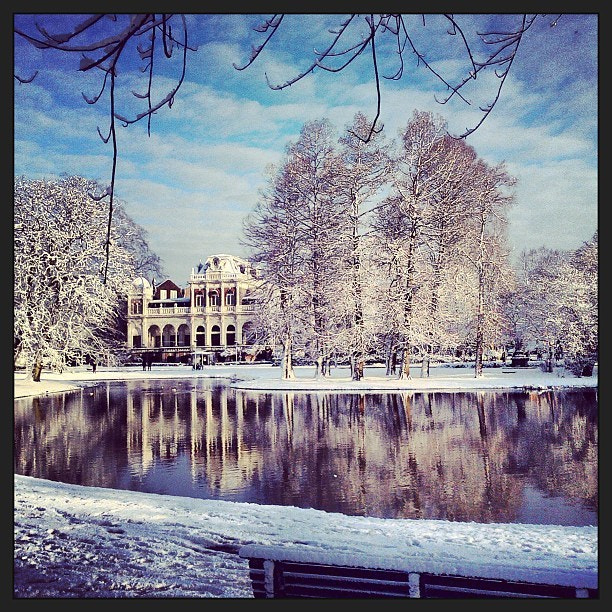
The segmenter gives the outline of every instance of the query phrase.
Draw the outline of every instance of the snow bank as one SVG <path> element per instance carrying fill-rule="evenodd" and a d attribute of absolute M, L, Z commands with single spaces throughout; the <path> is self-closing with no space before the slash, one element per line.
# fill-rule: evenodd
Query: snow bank
<path fill-rule="evenodd" d="M 598 530 L 595 526 L 577 527 L 546 525 L 463 523 L 439 520 L 386 519 L 354 517 L 319 510 L 179 497 L 65 484 L 15 475 L 15 543 L 16 579 L 27 596 L 61 592 L 75 596 L 252 597 L 247 562 L 236 554 L 241 545 L 275 546 L 280 554 L 302 560 L 325 559 L 334 563 L 375 565 L 417 571 L 451 571 L 459 574 L 488 576 L 502 570 L 507 577 L 522 580 L 544 579 L 579 586 L 597 587 L 598 564 Z"/>

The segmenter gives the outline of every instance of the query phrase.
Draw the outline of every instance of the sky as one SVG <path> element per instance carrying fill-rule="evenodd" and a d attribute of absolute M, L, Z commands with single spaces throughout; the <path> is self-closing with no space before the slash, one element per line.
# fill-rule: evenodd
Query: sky
<path fill-rule="evenodd" d="M 312 509 L 181 497 L 75 485 L 14 475 L 14 596 L 18 598 L 114 598 L 171 597 L 248 598 L 252 596 L 247 561 L 237 553 L 245 545 L 264 546 L 305 559 L 344 564 L 348 563 L 492 577 L 500 571 L 505 579 L 548 581 L 592 588 L 598 584 L 599 552 L 597 526 L 576 526 L 457 522 L 443 520 L 389 519 L 351 516 Z M 61 374 L 44 372 L 40 383 L 25 382 L 24 373 L 15 373 L 15 397 L 76 389 L 106 379 L 222 376 L 239 379 L 250 389 L 277 388 L 279 368 L 252 366 L 210 366 L 198 371 L 185 367 L 158 367 L 146 373 L 137 368 L 99 368 L 95 374 L 83 367 L 69 369 Z M 483 379 L 474 379 L 470 369 L 435 367 L 431 379 L 391 380 L 367 371 L 361 386 L 379 390 L 378 382 L 396 390 L 398 384 L 415 389 L 429 388 L 430 380 L 440 389 L 456 389 L 528 386 L 536 388 L 597 385 L 597 376 L 580 379 L 564 375 L 561 368 L 549 375 L 534 367 L 504 374 L 500 368 L 487 368 Z M 297 389 L 317 388 L 312 368 L 300 367 L 297 380 L 281 382 Z M 358 384 L 344 379 L 338 368 L 335 388 L 349 388 Z"/>
<path fill-rule="evenodd" d="M 236 70 L 232 64 L 245 65 L 253 45 L 262 44 L 264 35 L 253 30 L 267 15 L 245 14 L 188 14 L 189 42 L 198 49 L 188 54 L 185 78 L 171 108 L 162 108 L 154 115 L 149 137 L 145 120 L 116 130 L 119 150 L 115 196 L 124 202 L 128 214 L 147 231 L 151 249 L 161 257 L 166 276 L 184 287 L 192 268 L 212 254 L 227 253 L 248 257 L 250 252 L 242 242 L 242 225 L 266 184 L 270 165 L 281 164 L 288 143 L 295 142 L 305 121 L 327 117 L 340 135 L 358 111 L 372 118 L 377 110 L 370 54 L 360 56 L 340 73 L 318 69 L 284 90 L 274 90 L 267 85 L 283 83 L 310 66 L 314 49 L 323 49 L 331 43 L 329 29 L 340 24 L 343 16 L 332 14 L 288 15 L 257 60 L 245 70 Z M 505 162 L 508 172 L 517 179 L 514 204 L 509 213 L 508 235 L 513 262 L 524 248 L 576 249 L 597 231 L 598 107 L 598 14 L 564 14 L 539 16 L 524 37 L 494 110 L 466 142 L 490 165 Z M 14 82 L 14 174 L 32 179 L 77 175 L 109 184 L 113 150 L 98 135 L 108 133 L 108 99 L 103 95 L 97 104 L 87 104 L 82 94 L 91 98 L 101 90 L 101 71 L 78 72 L 79 54 L 65 55 L 38 49 L 14 36 L 14 69 L 23 78 L 38 72 L 32 83 Z M 491 101 L 496 80 L 491 70 L 483 71 L 464 93 L 469 105 L 457 98 L 440 105 L 446 87 L 408 53 L 401 80 L 381 79 L 381 120 L 387 140 L 395 140 L 415 110 L 430 111 L 443 117 L 455 136 L 476 125 L 483 115 L 478 107 Z M 459 37 L 447 34 L 448 22 L 433 14 L 426 17 L 426 27 L 416 15 L 405 20 L 413 42 L 436 71 L 454 84 L 466 70 L 465 51 Z M 131 92 L 143 90 L 141 64 L 130 60 L 118 68 L 116 110 L 128 119 L 143 109 Z M 518 22 L 518 15 L 456 15 L 470 42 L 476 31 L 496 30 Z M 31 31 L 35 19 L 50 32 L 69 32 L 79 16 L 58 14 L 40 16 L 14 14 L 15 24 Z M 170 62 L 159 61 L 154 93 L 161 99 L 175 83 L 180 69 L 176 52 Z M 377 55 L 381 74 L 389 76 L 397 69 L 391 38 L 383 39 Z M 359 36 L 358 28 L 347 33 Z"/>

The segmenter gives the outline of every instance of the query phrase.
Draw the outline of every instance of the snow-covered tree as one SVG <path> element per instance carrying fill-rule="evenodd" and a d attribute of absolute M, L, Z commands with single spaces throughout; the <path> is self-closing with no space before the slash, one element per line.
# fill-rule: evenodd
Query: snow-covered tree
<path fill-rule="evenodd" d="M 435 337 L 438 295 L 443 267 L 453 244 L 461 233 L 461 222 L 464 217 L 466 165 L 472 164 L 471 150 L 463 146 L 454 146 L 446 131 L 446 121 L 430 113 L 416 111 L 401 134 L 401 145 L 394 162 L 391 178 L 391 194 L 377 210 L 373 224 L 373 229 L 380 243 L 379 261 L 387 271 L 390 282 L 387 297 L 396 314 L 391 319 L 388 337 L 394 350 L 400 349 L 402 362 L 399 375 L 402 379 L 410 376 L 410 356 L 414 349 L 426 356 L 431 352 Z"/>
<path fill-rule="evenodd" d="M 373 269 L 367 266 L 364 237 L 367 227 L 364 219 L 371 211 L 375 198 L 386 180 L 389 169 L 389 159 L 388 152 L 381 137 L 377 135 L 368 140 L 370 123 L 363 113 L 357 113 L 340 140 L 343 165 L 341 184 L 349 205 L 348 212 L 351 232 L 344 292 L 347 301 L 347 324 L 343 344 L 350 356 L 351 372 L 353 380 L 360 380 L 362 373 L 365 356 L 371 347 L 373 334 L 373 318 L 367 318 L 366 310 L 371 311 L 364 302 L 373 276 Z"/>
<path fill-rule="evenodd" d="M 257 301 L 256 324 L 260 334 L 283 347 L 281 376 L 284 380 L 296 377 L 293 370 L 293 354 L 297 336 L 303 328 L 301 303 L 302 270 L 300 264 L 298 243 L 299 237 L 296 225 L 293 221 L 295 200 L 289 197 L 290 188 L 286 174 L 282 169 L 274 176 L 274 168 L 269 168 L 271 175 L 268 180 L 268 188 L 263 191 L 254 211 L 245 220 L 244 227 L 245 243 L 253 249 L 252 261 L 262 265 L 262 283 L 258 291 Z"/>
<path fill-rule="evenodd" d="M 516 182 L 506 171 L 504 164 L 492 167 L 479 159 L 473 166 L 473 175 L 470 185 L 471 195 L 469 223 L 466 227 L 467 248 L 464 252 L 466 258 L 474 266 L 478 291 L 477 296 L 475 338 L 475 378 L 482 377 L 482 364 L 487 328 L 491 328 L 494 314 L 498 313 L 498 294 L 507 287 L 500 284 L 500 280 L 506 278 L 501 272 L 507 270 L 505 245 L 507 220 L 506 209 L 513 202 L 513 197 L 509 190 Z"/>
<path fill-rule="evenodd" d="M 565 364 L 577 376 L 588 376 L 592 375 L 594 365 L 598 359 L 598 235 L 596 231 L 593 238 L 586 242 L 573 253 L 567 265 L 562 267 L 558 279 L 553 288 L 555 292 L 565 297 L 564 303 L 561 308 L 564 316 L 564 332 L 562 340 L 565 348 Z"/>
<path fill-rule="evenodd" d="M 577 250 L 570 252 L 561 252 L 544 248 L 531 250 L 522 254 L 517 286 L 511 300 L 517 323 L 517 335 L 521 340 L 546 345 L 546 369 L 551 373 L 555 354 L 562 350 L 566 367 L 578 376 L 591 375 L 598 353 L 598 233 L 586 242 Z"/>
<path fill-rule="evenodd" d="M 553 368 L 555 348 L 562 335 L 563 321 L 559 308 L 553 305 L 558 296 L 552 295 L 551 291 L 560 270 L 566 265 L 568 253 L 542 247 L 538 249 L 532 249 L 521 253 L 514 286 L 505 297 L 505 307 L 506 315 L 511 323 L 510 332 L 510 339 L 516 351 L 521 351 L 526 344 L 538 345 L 546 349 L 545 365 L 546 371 L 552 372 Z"/>
<path fill-rule="evenodd" d="M 444 133 L 437 141 L 428 172 L 429 191 L 429 202 L 424 210 L 422 235 L 423 249 L 428 260 L 430 272 L 426 284 L 426 289 L 429 294 L 429 304 L 426 323 L 429 340 L 424 347 L 422 365 L 422 375 L 428 376 L 431 354 L 439 352 L 441 346 L 448 344 L 446 337 L 447 331 L 440 307 L 440 303 L 444 298 L 442 292 L 449 289 L 449 275 L 457 270 L 456 262 L 461 261 L 461 249 L 466 237 L 466 227 L 469 217 L 470 190 L 472 182 L 473 166 L 477 158 L 475 151 L 463 141 L 457 140 Z"/>
<path fill-rule="evenodd" d="M 125 288 L 136 273 L 137 263 L 126 236 L 122 237 L 120 224 L 112 229 L 107 270 L 104 244 L 105 230 L 108 220 L 106 206 L 94 198 L 101 188 L 93 181 L 78 177 L 68 177 L 57 181 L 31 180 L 16 176 L 14 186 L 14 358 L 25 361 L 27 374 L 39 381 L 43 364 L 60 371 L 68 363 L 80 361 L 85 356 L 98 358 L 122 342 L 117 334 L 121 313 L 125 306 L 124 296 Z M 142 242 L 137 250 L 142 255 L 146 250 Z M 137 228 L 134 224 L 128 224 L 132 232 Z"/>
<path fill-rule="evenodd" d="M 350 244 L 350 226 L 346 198 L 339 185 L 342 174 L 342 162 L 334 146 L 332 129 L 329 121 L 323 119 L 308 122 L 302 127 L 299 139 L 287 147 L 285 161 L 272 182 L 272 187 L 259 203 L 255 213 L 245 226 L 246 241 L 254 250 L 253 259 L 265 264 L 264 275 L 276 288 L 281 305 L 295 323 L 290 329 L 300 329 L 306 354 L 317 365 L 317 374 L 326 375 L 328 362 L 336 345 L 338 330 L 342 323 L 334 306 L 336 298 L 342 290 L 342 270 Z M 291 333 L 285 340 L 291 342 Z"/>

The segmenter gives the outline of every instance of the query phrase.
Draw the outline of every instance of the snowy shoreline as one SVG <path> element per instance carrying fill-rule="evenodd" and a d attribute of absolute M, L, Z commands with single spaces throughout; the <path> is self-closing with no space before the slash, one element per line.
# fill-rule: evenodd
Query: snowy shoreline
<path fill-rule="evenodd" d="M 382 368 L 368 367 L 362 381 L 351 380 L 346 367 L 333 368 L 331 376 L 318 378 L 313 376 L 313 366 L 296 366 L 296 379 L 282 380 L 280 376 L 280 368 L 266 365 L 223 365 L 206 366 L 201 370 L 194 370 L 189 366 L 156 366 L 150 371 L 144 371 L 139 367 L 107 368 L 99 366 L 96 374 L 86 367 L 72 368 L 60 374 L 44 371 L 39 383 L 26 381 L 24 372 L 14 373 L 14 398 L 75 390 L 101 381 L 139 380 L 177 378 L 217 378 L 228 379 L 232 387 L 244 390 L 259 391 L 336 391 L 369 392 L 425 391 L 526 390 L 549 390 L 572 387 L 577 388 L 598 388 L 597 368 L 592 377 L 575 377 L 561 368 L 555 368 L 554 373 L 544 373 L 538 367 L 518 368 L 507 367 L 485 368 L 482 378 L 475 378 L 471 367 L 432 367 L 430 378 L 420 378 L 420 367 L 413 368 L 412 379 L 400 380 L 396 377 L 386 377 Z"/>

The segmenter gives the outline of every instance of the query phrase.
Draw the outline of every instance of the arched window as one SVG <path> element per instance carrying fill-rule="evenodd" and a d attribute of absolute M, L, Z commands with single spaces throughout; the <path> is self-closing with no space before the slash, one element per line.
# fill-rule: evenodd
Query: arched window
<path fill-rule="evenodd" d="M 156 347 L 156 348 L 161 346 L 161 333 L 160 328 L 156 325 L 154 325 L 149 328 L 148 333 L 149 340 L 148 345 L 150 347 Z"/>
<path fill-rule="evenodd" d="M 178 346 L 190 346 L 190 331 L 188 325 L 183 324 L 178 327 Z"/>
<path fill-rule="evenodd" d="M 206 344 L 206 339 L 205 328 L 202 326 L 198 326 L 196 330 L 196 345 L 199 346 L 205 346 Z"/>
<path fill-rule="evenodd" d="M 168 324 L 163 328 L 162 346 L 166 347 L 169 346 L 176 346 L 176 332 L 174 326 Z"/>
<path fill-rule="evenodd" d="M 209 295 L 209 305 L 212 306 L 218 306 L 220 305 L 219 300 L 219 292 L 216 290 L 211 290 L 208 295 Z"/>
<path fill-rule="evenodd" d="M 131 314 L 142 314 L 143 310 L 143 303 L 142 299 L 135 299 L 137 300 L 132 300 L 131 305 Z"/>
<path fill-rule="evenodd" d="M 235 345 L 236 343 L 236 337 L 235 326 L 233 325 L 228 325 L 226 332 L 226 345 L 231 346 Z"/>
<path fill-rule="evenodd" d="M 211 345 L 214 346 L 220 346 L 221 344 L 221 333 L 220 328 L 218 325 L 214 325 L 211 330 Z"/>

